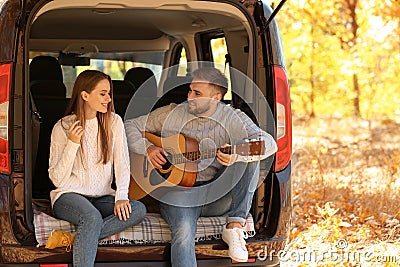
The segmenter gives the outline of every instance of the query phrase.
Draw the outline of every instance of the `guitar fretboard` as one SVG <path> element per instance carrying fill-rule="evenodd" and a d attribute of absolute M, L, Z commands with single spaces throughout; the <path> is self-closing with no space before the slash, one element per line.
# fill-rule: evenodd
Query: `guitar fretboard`
<path fill-rule="evenodd" d="M 172 164 L 177 164 L 184 163 L 190 161 L 194 161 L 206 159 L 215 157 L 217 150 L 207 150 L 200 152 L 201 151 L 188 152 L 180 154 L 176 154 L 172 155 Z M 232 152 L 232 146 L 228 146 L 230 147 L 221 148 L 217 149 L 226 154 L 231 154 Z"/>

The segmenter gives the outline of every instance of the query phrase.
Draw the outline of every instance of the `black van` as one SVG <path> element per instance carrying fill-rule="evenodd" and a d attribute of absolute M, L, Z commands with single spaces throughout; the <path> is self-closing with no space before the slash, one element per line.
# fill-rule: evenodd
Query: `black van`
<path fill-rule="evenodd" d="M 247 240 L 249 263 L 236 263 L 228 257 L 226 246 L 217 233 L 209 233 L 205 227 L 196 244 L 196 253 L 199 266 L 275 266 L 280 261 L 272 251 L 283 250 L 288 240 L 292 212 L 291 193 L 291 173 L 292 131 L 290 95 L 279 30 L 270 7 L 262 1 L 216 0 L 84 0 L 2 0 L 0 4 L 0 254 L 0 266 L 71 266 L 72 254 L 63 248 L 49 250 L 42 246 L 53 229 L 74 227 L 53 218 L 48 193 L 54 188 L 47 174 L 51 128 L 62 117 L 69 99 L 76 76 L 85 69 L 99 69 L 113 77 L 115 111 L 125 118 L 129 108 L 134 114 L 137 106 L 127 105 L 145 80 L 151 88 L 140 97 L 155 100 L 156 105 L 182 101 L 186 98 L 185 86 L 190 79 L 190 62 L 205 61 L 219 66 L 235 68 L 256 84 L 262 93 L 261 98 L 248 93 L 244 86 L 241 95 L 232 92 L 223 100 L 228 104 L 241 109 L 277 139 L 278 151 L 270 163 L 262 162 L 260 175 L 264 181 L 255 194 L 249 223 L 255 235 Z M 134 230 L 141 235 L 138 240 L 119 236 L 100 242 L 95 266 L 168 266 L 169 248 L 168 238 L 157 238 L 153 227 L 165 227 L 151 199 L 146 202 L 149 212 L 145 222 L 148 232 L 144 234 L 141 228 Z M 266 109 L 259 102 L 265 102 L 272 112 L 272 119 L 266 115 Z M 233 76 L 229 76 L 231 87 L 238 87 Z"/>

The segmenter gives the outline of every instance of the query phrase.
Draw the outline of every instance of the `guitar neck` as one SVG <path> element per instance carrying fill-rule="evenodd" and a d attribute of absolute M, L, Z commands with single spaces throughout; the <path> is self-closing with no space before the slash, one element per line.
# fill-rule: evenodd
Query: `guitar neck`
<path fill-rule="evenodd" d="M 207 150 L 200 152 L 201 151 L 188 152 L 180 154 L 177 154 L 173 155 L 173 162 L 176 164 L 183 163 L 189 161 L 194 161 L 212 158 L 214 158 L 218 150 L 226 154 L 232 154 L 232 151 L 234 151 L 234 146 L 228 146 L 230 147 L 220 148 L 216 150 Z"/>
<path fill-rule="evenodd" d="M 259 156 L 264 154 L 265 150 L 265 144 L 263 140 L 259 139 L 258 140 L 252 139 L 237 145 L 227 146 L 222 148 L 212 149 L 201 151 L 195 151 L 173 154 L 175 153 L 168 154 L 168 159 L 171 164 L 177 164 L 197 161 L 205 159 L 215 158 L 217 151 L 221 151 L 222 153 L 229 154 L 237 154 L 243 156 Z M 157 144 L 157 146 L 162 147 L 162 142 L 158 142 L 161 144 Z M 198 147 L 197 142 L 196 143 L 196 147 Z M 159 137 L 156 137 L 158 141 Z M 155 143 L 150 140 L 150 142 Z M 189 140 L 184 140 L 187 142 Z"/>

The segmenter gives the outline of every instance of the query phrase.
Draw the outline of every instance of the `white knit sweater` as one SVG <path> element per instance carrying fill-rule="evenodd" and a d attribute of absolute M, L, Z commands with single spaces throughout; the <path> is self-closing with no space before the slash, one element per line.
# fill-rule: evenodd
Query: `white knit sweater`
<path fill-rule="evenodd" d="M 68 138 L 68 130 L 70 126 L 76 119 L 76 115 L 70 115 L 63 118 L 56 123 L 52 131 L 49 164 L 49 177 L 57 188 L 50 192 L 52 206 L 60 195 L 67 192 L 75 192 L 86 196 L 97 197 L 108 195 L 115 195 L 115 201 L 122 199 L 128 199 L 128 192 L 130 177 L 130 163 L 126 136 L 123 123 L 121 118 L 118 114 L 113 114 L 112 119 L 112 158 L 106 165 L 99 161 L 101 153 L 97 135 L 98 135 L 98 123 L 97 118 L 86 120 L 86 123 L 83 136 L 83 145 L 84 157 L 81 156 L 80 149 L 80 144 L 75 143 Z M 114 167 L 117 190 L 116 191 L 111 188 L 111 184 L 113 179 L 113 165 Z"/>

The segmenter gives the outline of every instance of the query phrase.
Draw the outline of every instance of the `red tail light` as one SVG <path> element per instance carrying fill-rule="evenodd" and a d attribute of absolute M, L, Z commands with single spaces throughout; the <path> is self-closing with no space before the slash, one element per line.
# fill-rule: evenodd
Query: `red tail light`
<path fill-rule="evenodd" d="M 12 63 L 6 64 L 0 64 L 0 172 L 9 174 L 10 172 L 9 142 L 8 140 L 9 124 L 9 120 L 8 116 L 9 112 L 9 100 L 11 84 L 11 75 Z"/>
<path fill-rule="evenodd" d="M 278 150 L 276 154 L 275 160 L 275 164 L 274 168 L 276 172 L 281 170 L 285 168 L 288 164 L 291 158 L 292 152 L 292 122 L 291 111 L 290 92 L 289 88 L 288 79 L 285 71 L 282 67 L 274 66 L 275 93 L 276 101 L 276 116 L 277 142 Z"/>

